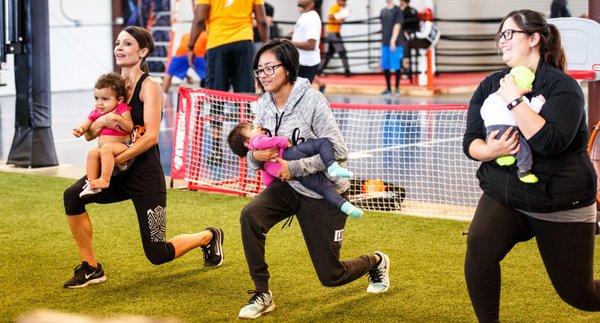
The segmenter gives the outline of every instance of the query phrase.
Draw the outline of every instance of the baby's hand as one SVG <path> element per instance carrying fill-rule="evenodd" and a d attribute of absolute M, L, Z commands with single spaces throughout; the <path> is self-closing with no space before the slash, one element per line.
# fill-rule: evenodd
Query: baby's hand
<path fill-rule="evenodd" d="M 85 132 L 82 127 L 78 127 L 74 128 L 72 133 L 73 133 L 74 136 L 78 138 L 78 137 L 82 136 Z"/>
<path fill-rule="evenodd" d="M 109 124 L 114 122 L 117 121 L 118 115 L 112 112 L 110 112 L 106 114 L 105 113 L 104 118 L 105 122 Z"/>
<path fill-rule="evenodd" d="M 289 148 L 293 146 L 293 142 L 292 144 L 291 140 L 288 139 L 288 143 L 287 147 Z"/>

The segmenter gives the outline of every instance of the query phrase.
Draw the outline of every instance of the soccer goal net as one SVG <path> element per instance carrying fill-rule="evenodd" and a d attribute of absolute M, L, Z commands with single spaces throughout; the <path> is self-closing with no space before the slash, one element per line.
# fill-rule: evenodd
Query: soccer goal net
<path fill-rule="evenodd" d="M 461 219 L 470 219 L 481 192 L 474 174 L 479 163 L 469 160 L 462 154 L 462 135 L 465 127 L 466 105 L 383 105 L 331 103 L 332 110 L 349 148 L 348 168 L 356 175 L 351 181 L 349 198 L 354 204 L 367 210 L 386 211 L 404 214 Z M 227 93 L 203 89 L 181 88 L 179 94 L 171 174 L 174 179 L 184 179 L 191 189 L 252 196 L 261 192 L 260 172 L 250 172 L 246 160 L 233 154 L 227 144 L 227 135 L 238 122 L 252 120 L 257 96 Z"/>

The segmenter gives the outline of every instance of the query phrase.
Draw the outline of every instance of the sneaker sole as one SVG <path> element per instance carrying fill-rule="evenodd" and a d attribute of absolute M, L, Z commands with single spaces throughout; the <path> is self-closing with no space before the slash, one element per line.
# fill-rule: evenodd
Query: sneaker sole
<path fill-rule="evenodd" d="M 94 279 L 88 281 L 84 284 L 73 286 L 68 286 L 67 288 L 71 289 L 82 288 L 86 287 L 89 285 L 94 284 L 98 284 L 103 282 L 106 281 L 106 276 L 104 276 Z"/>
<path fill-rule="evenodd" d="M 86 192 L 85 191 L 80 193 L 79 196 L 81 198 L 92 195 L 94 195 L 102 191 L 102 189 L 94 189 L 94 190 Z"/>
<path fill-rule="evenodd" d="M 275 305 L 273 302 L 269 307 L 253 316 L 246 317 L 238 316 L 238 318 L 243 319 L 254 319 L 258 318 L 264 314 L 266 314 L 271 312 L 275 309 Z"/>

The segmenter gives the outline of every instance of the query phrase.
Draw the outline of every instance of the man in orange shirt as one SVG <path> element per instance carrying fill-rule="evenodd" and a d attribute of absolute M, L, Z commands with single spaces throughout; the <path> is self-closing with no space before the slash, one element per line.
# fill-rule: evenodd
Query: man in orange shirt
<path fill-rule="evenodd" d="M 184 34 L 181 39 L 175 55 L 172 56 L 165 76 L 163 80 L 163 90 L 166 94 L 169 90 L 171 85 L 172 77 L 175 76 L 183 80 L 186 78 L 188 70 L 191 66 L 201 79 L 200 85 L 202 86 L 206 77 L 206 62 L 204 58 L 207 40 L 207 34 L 204 30 L 198 38 L 193 49 L 194 55 L 193 65 L 190 66 L 187 57 L 187 53 L 188 51 L 187 46 L 189 42 L 190 33 Z"/>
<path fill-rule="evenodd" d="M 262 41 L 266 42 L 269 37 L 269 29 L 266 18 L 264 0 L 196 0 L 196 4 L 188 47 L 188 58 L 189 62 L 194 55 L 192 49 L 201 31 L 207 27 L 208 33 L 206 60 L 208 65 L 206 88 L 227 91 L 232 87 L 234 92 L 243 92 L 254 93 L 255 89 L 252 71 L 252 65 L 254 53 L 252 20 L 254 15 Z"/>
<path fill-rule="evenodd" d="M 337 0 L 334 4 L 330 6 L 328 13 L 328 23 L 326 27 L 327 34 L 326 35 L 326 40 L 328 43 L 328 50 L 319 68 L 319 74 L 323 72 L 330 60 L 335 55 L 333 54 L 338 53 L 344 67 L 344 73 L 346 76 L 350 76 L 350 71 L 346 51 L 342 41 L 341 34 L 340 35 L 341 26 L 344 21 L 349 15 L 349 10 L 346 6 L 346 0 Z"/>

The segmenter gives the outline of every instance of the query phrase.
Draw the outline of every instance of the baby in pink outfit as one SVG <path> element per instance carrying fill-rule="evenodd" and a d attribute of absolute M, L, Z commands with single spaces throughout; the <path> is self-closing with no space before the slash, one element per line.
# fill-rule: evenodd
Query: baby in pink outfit
<path fill-rule="evenodd" d="M 130 143 L 130 134 L 133 128 L 133 124 L 129 106 L 123 102 L 126 96 L 126 89 L 124 81 L 120 76 L 114 73 L 109 73 L 101 76 L 97 81 L 94 88 L 95 107 L 84 121 L 73 129 L 73 136 L 78 137 L 84 135 L 87 140 L 91 140 L 95 137 L 90 131 L 90 126 L 95 122 L 100 122 L 103 127 L 98 134 L 98 147 L 91 149 L 88 153 L 86 169 L 87 180 L 79 197 L 99 193 L 104 188 L 109 187 L 114 165 L 114 157 L 125 151 Z"/>

